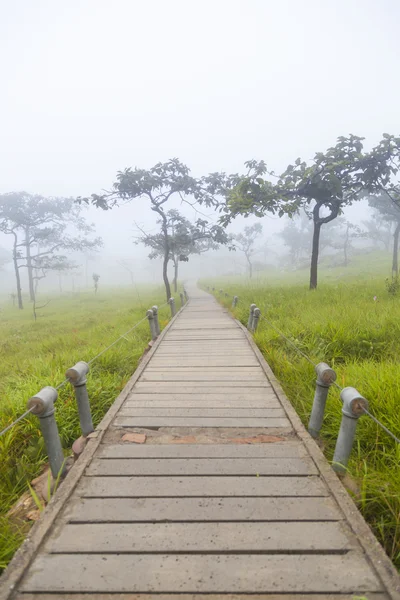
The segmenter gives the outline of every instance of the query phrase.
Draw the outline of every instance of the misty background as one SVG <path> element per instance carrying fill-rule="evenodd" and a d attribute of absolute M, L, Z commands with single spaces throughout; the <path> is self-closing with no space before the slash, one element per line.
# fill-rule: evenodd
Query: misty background
<path fill-rule="evenodd" d="M 397 59 L 400 55 L 399 23 L 400 7 L 397 1 L 343 0 L 328 4 L 315 0 L 181 1 L 71 0 L 67 3 L 56 0 L 0 2 L 0 70 L 1 80 L 0 193 L 23 190 L 47 196 L 84 196 L 110 188 L 118 171 L 130 166 L 147 168 L 176 156 L 198 177 L 214 171 L 243 172 L 243 163 L 251 158 L 264 159 L 270 168 L 279 173 L 299 156 L 306 160 L 335 143 L 337 136 L 352 133 L 366 137 L 366 149 L 377 143 L 383 132 L 397 132 L 399 127 Z M 40 283 L 39 290 L 73 290 L 91 286 L 92 272 L 100 273 L 100 285 L 128 284 L 133 280 L 161 283 L 161 262 L 147 259 L 148 249 L 133 244 L 135 222 L 149 233 L 157 231 L 155 217 L 144 200 L 107 211 L 89 208 L 85 214 L 105 243 L 97 254 L 72 256 L 79 266 L 75 273 L 59 277 L 54 273 Z M 299 268 L 291 264 L 289 250 L 280 234 L 289 220 L 272 217 L 243 219 L 239 217 L 228 227 L 231 234 L 239 233 L 245 226 L 260 221 L 264 228 L 255 262 L 278 269 Z M 246 271 L 244 255 L 223 248 L 181 264 L 181 277 L 194 277 Z M 344 211 L 346 219 L 357 224 L 372 217 L 366 202 L 359 202 Z M 12 293 L 14 284 L 11 262 L 0 271 L 0 293 Z M 201 207 L 201 215 L 186 205 L 171 204 L 192 220 L 204 214 L 216 222 L 219 215 Z M 11 249 L 10 237 L 0 234 L 0 247 L 6 254 Z M 361 238 L 355 243 L 359 251 L 366 251 L 372 244 Z"/>

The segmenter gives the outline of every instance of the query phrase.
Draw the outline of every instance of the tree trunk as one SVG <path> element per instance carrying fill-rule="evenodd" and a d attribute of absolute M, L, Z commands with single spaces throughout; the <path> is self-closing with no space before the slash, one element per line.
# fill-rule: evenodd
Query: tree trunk
<path fill-rule="evenodd" d="M 18 264 L 17 245 L 17 235 L 13 232 L 14 237 L 13 254 L 13 261 L 15 273 L 16 281 L 17 292 L 18 302 L 18 308 L 23 309 L 22 291 L 21 288 L 20 276 Z"/>
<path fill-rule="evenodd" d="M 392 265 L 392 276 L 393 276 L 397 277 L 399 272 L 398 265 L 398 247 L 399 243 L 400 227 L 400 223 L 398 223 L 394 232 L 393 256 Z"/>
<path fill-rule="evenodd" d="M 173 282 L 174 292 L 176 293 L 178 289 L 178 276 L 179 264 L 178 259 L 173 258 L 174 270 L 174 275 Z"/>
<path fill-rule="evenodd" d="M 170 257 L 170 252 L 168 232 L 167 221 L 165 214 L 161 211 L 158 211 L 162 218 L 162 228 L 164 239 L 164 246 L 163 269 L 163 279 L 165 287 L 167 299 L 167 302 L 169 302 L 171 295 L 171 290 L 169 281 L 168 276 L 168 264 Z"/>
<path fill-rule="evenodd" d="M 28 276 L 29 286 L 30 301 L 33 302 L 35 301 L 35 291 L 34 287 L 33 268 L 31 255 L 30 240 L 29 241 L 30 233 L 28 226 L 25 230 L 25 238 L 26 256 Z"/>
<path fill-rule="evenodd" d="M 312 243 L 311 265 L 310 272 L 310 290 L 316 289 L 318 281 L 318 267 L 319 249 L 320 233 L 322 224 L 318 220 L 314 220 L 314 227 Z"/>
<path fill-rule="evenodd" d="M 345 238 L 344 243 L 344 249 L 343 247 L 344 253 L 344 266 L 347 267 L 348 265 L 348 252 L 349 234 L 349 227 L 347 226 Z"/>
<path fill-rule="evenodd" d="M 252 264 L 248 255 L 246 253 L 246 257 L 248 264 L 249 274 L 249 278 L 252 278 L 253 273 L 253 269 Z"/>

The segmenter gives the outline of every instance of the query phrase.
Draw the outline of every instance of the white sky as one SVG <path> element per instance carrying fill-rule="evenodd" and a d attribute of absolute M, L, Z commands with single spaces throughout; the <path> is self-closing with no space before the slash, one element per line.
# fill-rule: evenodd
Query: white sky
<path fill-rule="evenodd" d="M 398 76 L 400 53 L 400 3 L 396 0 L 213 0 L 0 0 L 0 126 L 0 192 L 22 189 L 46 195 L 86 195 L 111 186 L 117 170 L 130 166 L 147 167 L 175 156 L 188 164 L 195 176 L 218 170 L 240 171 L 244 161 L 251 158 L 264 159 L 273 170 L 280 171 L 298 156 L 307 159 L 335 142 L 336 136 L 352 133 L 365 136 L 369 145 L 377 142 L 383 132 L 400 133 L 400 80 Z M 100 234 L 106 238 L 108 248 L 133 249 L 129 239 L 132 220 L 150 223 L 146 206 L 139 204 L 108 213 L 94 213 Z M 277 221 L 267 219 L 272 232 L 279 226 Z"/>

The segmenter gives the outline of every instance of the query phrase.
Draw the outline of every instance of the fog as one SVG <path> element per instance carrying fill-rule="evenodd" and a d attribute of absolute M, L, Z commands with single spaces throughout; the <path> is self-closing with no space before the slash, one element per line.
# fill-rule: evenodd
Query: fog
<path fill-rule="evenodd" d="M 395 0 L 340 0 L 332 4 L 315 0 L 182 1 L 90 0 L 19 0 L 0 4 L 0 68 L 1 82 L 0 193 L 20 190 L 50 196 L 76 197 L 111 188 L 117 171 L 129 166 L 146 168 L 175 156 L 188 165 L 195 177 L 216 171 L 242 172 L 244 160 L 263 159 L 278 173 L 299 156 L 306 160 L 334 143 L 337 136 L 352 133 L 365 136 L 367 148 L 377 143 L 383 132 L 398 133 L 400 126 L 398 103 L 400 85 L 397 72 L 400 44 L 398 33 L 400 6 Z M 90 207 L 87 217 L 105 243 L 93 258 L 75 257 L 80 266 L 74 276 L 64 276 L 68 288 L 87 286 L 94 271 L 100 273 L 102 285 L 129 284 L 131 275 L 121 262 L 128 261 L 135 281 L 161 282 L 160 262 L 147 259 L 148 250 L 133 244 L 136 221 L 147 231 L 155 231 L 155 218 L 145 201 L 138 201 L 106 212 Z M 223 249 L 182 263 L 182 277 L 245 271 L 243 256 Z M 287 264 L 287 250 L 278 234 L 287 223 L 274 216 L 262 218 L 263 237 L 275 250 L 262 260 L 279 268 Z M 347 218 L 356 223 L 369 217 L 365 201 L 346 210 Z M 1 272 L 1 292 L 10 293 L 13 286 L 11 267 L 8 263 Z M 235 234 L 258 219 L 236 219 L 228 230 Z M 40 289 L 57 290 L 60 284 L 55 273 L 41 283 Z M 191 220 L 196 216 L 191 208 L 172 202 Z M 11 245 L 9 236 L 0 235 L 0 247 L 9 252 Z M 206 209 L 200 209 L 216 222 L 219 216 Z"/>

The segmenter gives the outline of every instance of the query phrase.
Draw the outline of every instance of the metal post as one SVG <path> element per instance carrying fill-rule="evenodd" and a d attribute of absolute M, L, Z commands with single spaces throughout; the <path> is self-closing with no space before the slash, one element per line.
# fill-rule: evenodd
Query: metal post
<path fill-rule="evenodd" d="M 156 328 L 155 330 L 154 314 L 152 309 L 149 309 L 146 313 L 146 315 L 149 321 L 150 331 L 152 340 L 155 340 L 157 337 Z"/>
<path fill-rule="evenodd" d="M 254 311 L 252 323 L 252 330 L 254 333 L 256 332 L 260 317 L 261 316 L 261 312 L 259 308 L 255 308 Z"/>
<path fill-rule="evenodd" d="M 171 316 L 174 317 L 176 315 L 176 311 L 175 300 L 172 296 L 169 301 L 171 312 Z"/>
<path fill-rule="evenodd" d="M 252 330 L 253 319 L 254 311 L 256 307 L 256 303 L 255 305 L 254 303 L 250 305 L 250 310 L 249 317 L 247 325 L 247 329 L 250 330 Z"/>
<path fill-rule="evenodd" d="M 180 294 L 181 305 L 182 309 L 185 303 L 185 300 L 184 295 L 181 291 L 180 293 Z"/>
<path fill-rule="evenodd" d="M 333 459 L 333 469 L 338 473 L 343 474 L 347 471 L 347 466 L 354 440 L 358 418 L 364 414 L 364 408 L 368 410 L 368 403 L 366 399 L 360 395 L 356 389 L 352 387 L 346 387 L 341 392 L 340 396 L 343 403 L 342 414 L 342 419 Z"/>
<path fill-rule="evenodd" d="M 311 414 L 309 419 L 308 430 L 312 437 L 317 438 L 321 429 L 324 417 L 325 407 L 330 386 L 336 381 L 336 374 L 334 370 L 329 367 L 326 363 L 320 363 L 315 366 L 316 375 L 317 373 L 316 387 Z"/>
<path fill-rule="evenodd" d="M 55 480 L 61 475 L 65 475 L 65 461 L 55 417 L 55 412 L 54 403 L 58 396 L 57 389 L 47 386 L 42 389 L 33 397 L 28 400 L 28 409 L 33 409 L 31 412 L 39 417 L 41 431 L 43 436 L 49 460 L 52 475 Z"/>
<path fill-rule="evenodd" d="M 184 293 L 186 301 L 188 301 L 189 297 L 186 289 L 184 289 Z"/>
<path fill-rule="evenodd" d="M 154 325 L 156 336 L 157 338 L 160 334 L 160 329 L 158 312 L 158 308 L 156 305 L 152 307 L 152 309 L 154 316 Z"/>
<path fill-rule="evenodd" d="M 222 289 L 220 289 L 219 292 L 221 295 L 224 293 Z"/>
<path fill-rule="evenodd" d="M 75 395 L 77 403 L 81 429 L 82 433 L 85 437 L 95 430 L 94 428 L 92 420 L 90 404 L 86 384 L 87 380 L 86 376 L 89 371 L 89 364 L 83 361 L 80 361 L 71 368 L 66 371 L 66 378 L 68 378 L 74 387 Z"/>
<path fill-rule="evenodd" d="M 235 308 L 237 305 L 238 301 L 238 297 L 236 296 L 233 297 L 232 308 Z"/>
<path fill-rule="evenodd" d="M 215 291 L 215 287 L 212 287 L 212 291 L 214 292 Z"/>

